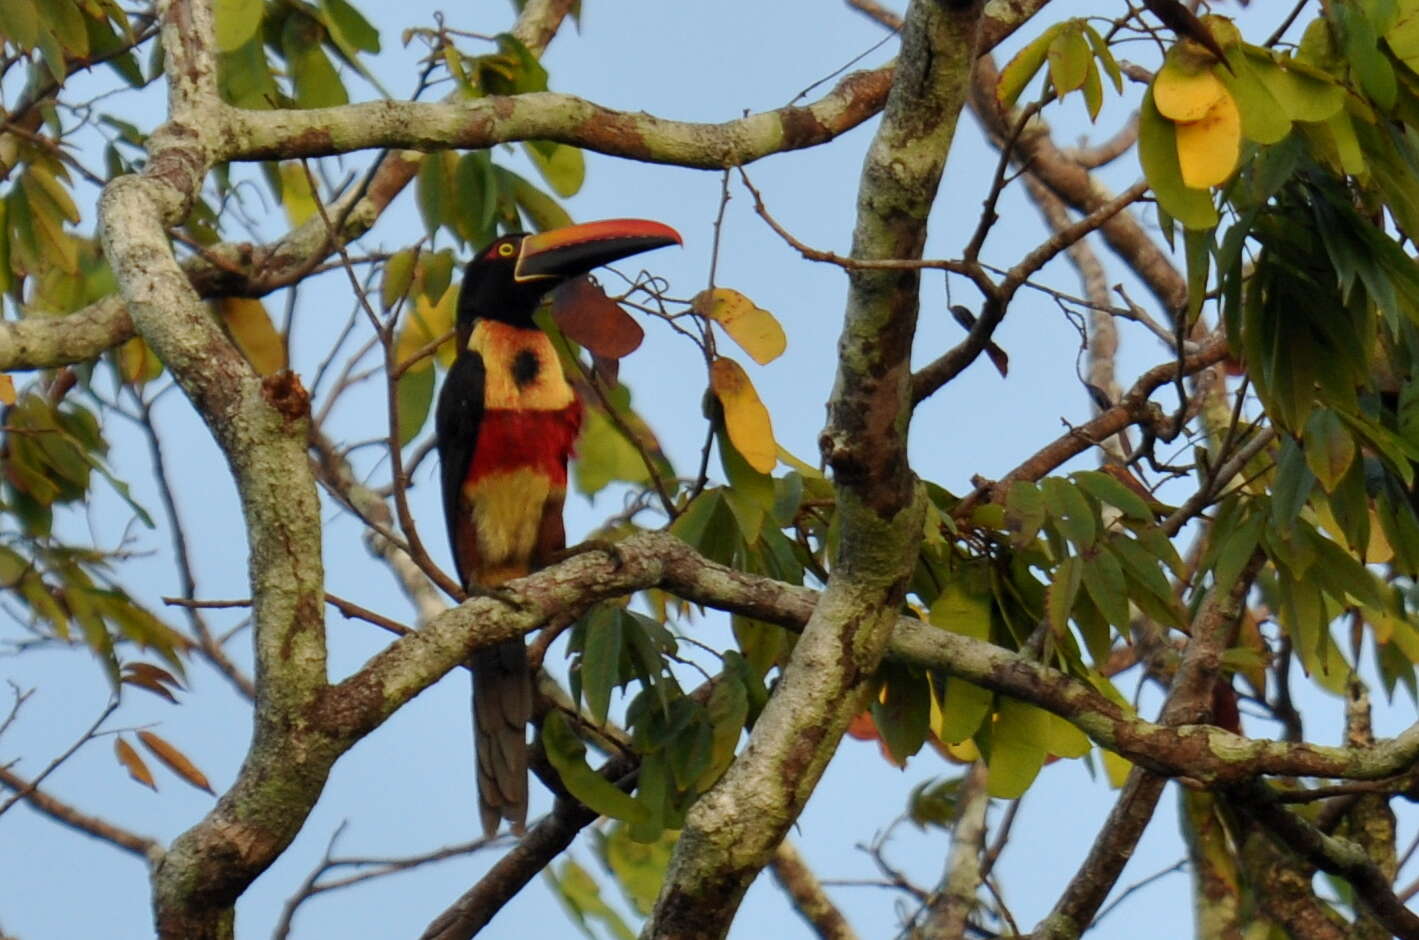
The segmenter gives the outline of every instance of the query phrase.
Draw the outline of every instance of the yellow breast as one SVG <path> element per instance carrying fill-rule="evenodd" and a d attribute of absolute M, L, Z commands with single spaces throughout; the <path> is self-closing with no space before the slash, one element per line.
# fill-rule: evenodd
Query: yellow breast
<path fill-rule="evenodd" d="M 474 326 L 467 348 L 481 355 L 485 370 L 484 409 L 553 410 L 563 408 L 572 403 L 574 394 L 564 375 L 556 352 L 546 334 L 535 328 L 522 328 L 490 320 L 481 320 Z"/>

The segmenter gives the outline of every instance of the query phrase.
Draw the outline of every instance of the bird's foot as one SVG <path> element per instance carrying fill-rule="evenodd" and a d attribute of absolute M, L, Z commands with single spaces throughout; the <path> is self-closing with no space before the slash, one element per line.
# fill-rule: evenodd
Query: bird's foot
<path fill-rule="evenodd" d="M 613 569 L 620 569 L 624 564 L 625 560 L 618 546 L 614 543 L 607 540 L 593 538 L 561 550 L 551 556 L 550 563 L 558 563 L 579 555 L 594 551 L 604 553 L 612 565 Z"/>
<path fill-rule="evenodd" d="M 479 597 L 492 599 L 497 601 L 517 613 L 524 613 L 527 609 L 527 605 L 520 599 L 502 587 L 486 587 L 471 583 L 465 590 L 470 598 Z"/>

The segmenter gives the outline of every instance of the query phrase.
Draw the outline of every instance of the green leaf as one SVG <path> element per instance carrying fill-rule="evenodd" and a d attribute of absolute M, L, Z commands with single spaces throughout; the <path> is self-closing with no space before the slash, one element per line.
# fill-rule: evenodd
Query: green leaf
<path fill-rule="evenodd" d="M 543 178 L 556 194 L 564 198 L 574 195 L 581 189 L 585 178 L 585 163 L 582 151 L 574 146 L 548 141 L 528 141 L 523 144 L 525 152 Z"/>
<path fill-rule="evenodd" d="M 24 51 L 31 50 L 39 39 L 40 19 L 33 0 L 5 0 L 0 6 L 0 36 Z"/>
<path fill-rule="evenodd" d="M 1069 556 L 1060 563 L 1055 570 L 1046 593 L 1046 617 L 1056 636 L 1062 637 L 1067 630 L 1068 624 L 1082 580 L 1082 560 L 1077 556 Z"/>
<path fill-rule="evenodd" d="M 1120 562 L 1114 555 L 1102 550 L 1084 558 L 1082 573 L 1083 583 L 1093 601 L 1105 618 L 1122 634 L 1127 635 L 1131 621 L 1126 580 Z"/>
<path fill-rule="evenodd" d="M 1073 472 L 1070 477 L 1079 488 L 1103 502 L 1113 505 L 1129 517 L 1142 522 L 1150 523 L 1154 521 L 1154 514 L 1145 500 L 1131 489 L 1112 476 L 1103 472 L 1086 470 Z"/>
<path fill-rule="evenodd" d="M 732 563 L 737 543 L 737 525 L 723 498 L 723 492 L 717 488 L 704 491 L 692 501 L 670 527 L 670 532 L 707 557 L 722 563 Z"/>
<path fill-rule="evenodd" d="M 749 713 L 749 697 L 744 683 L 736 676 L 726 671 L 714 685 L 706 705 L 706 713 L 711 729 L 710 765 L 695 783 L 695 789 L 701 793 L 717 782 L 732 762 Z"/>
<path fill-rule="evenodd" d="M 459 159 L 454 174 L 454 189 L 459 212 L 455 214 L 454 223 L 465 240 L 475 245 L 484 245 L 492 241 L 496 233 L 496 216 L 498 204 L 498 178 L 488 150 L 476 150 L 465 154 Z"/>
<path fill-rule="evenodd" d="M 1045 63 L 1053 41 L 1065 25 L 1061 23 L 1050 27 L 1037 39 L 1021 49 L 1001 71 L 996 88 L 996 99 L 1004 112 L 1013 107 L 1023 91 Z"/>
<path fill-rule="evenodd" d="M 1253 141 L 1265 145 L 1278 143 L 1288 135 L 1291 129 L 1291 121 L 1268 87 L 1252 69 L 1249 56 L 1234 48 L 1226 58 L 1230 67 L 1213 70 L 1236 102 L 1241 118 L 1242 135 Z"/>
<path fill-rule="evenodd" d="M 1098 525 L 1095 513 L 1080 489 L 1060 477 L 1049 477 L 1040 483 L 1045 506 L 1062 533 L 1081 549 L 1091 547 L 1097 535 Z"/>
<path fill-rule="evenodd" d="M 563 207 L 545 193 L 518 175 L 498 167 L 498 176 L 503 177 L 518 206 L 536 231 L 543 231 L 564 227 L 572 224 L 572 219 Z"/>
<path fill-rule="evenodd" d="M 1030 481 L 1019 480 L 1012 482 L 1007 493 L 1005 519 L 1007 528 L 1011 533 L 1011 546 L 1018 549 L 1024 548 L 1033 543 L 1047 516 L 1042 494 L 1038 486 Z"/>
<path fill-rule="evenodd" d="M 58 42 L 67 58 L 84 58 L 89 52 L 88 35 L 85 25 L 85 18 L 72 0 L 47 0 L 39 9 L 54 37 Z"/>
<path fill-rule="evenodd" d="M 433 399 L 435 372 L 430 361 L 426 360 L 406 370 L 399 378 L 397 384 L 397 398 L 399 409 L 398 442 L 401 447 L 405 446 L 417 437 L 426 422 Z"/>
<path fill-rule="evenodd" d="M 1069 759 L 1081 757 L 1088 753 L 1092 746 L 1092 742 L 1084 732 L 1064 718 L 1050 713 L 1049 718 L 1049 734 L 1046 748 L 1048 753 L 1063 758 Z"/>
<path fill-rule="evenodd" d="M 409 247 L 393 254 L 385 264 L 382 275 L 380 298 L 382 309 L 387 312 L 406 296 L 412 281 L 415 265 L 415 251 Z"/>
<path fill-rule="evenodd" d="M 1319 408 L 1312 412 L 1306 424 L 1303 441 L 1306 464 L 1327 493 L 1333 492 L 1355 458 L 1357 450 L 1353 436 L 1333 410 Z"/>
<path fill-rule="evenodd" d="M 1257 546 L 1266 517 L 1266 513 L 1250 512 L 1245 520 L 1231 529 L 1214 528 L 1221 540 L 1221 544 L 1217 554 L 1214 572 L 1214 590 L 1220 593 L 1230 590 Z"/>
<path fill-rule="evenodd" d="M 1340 4 L 1331 9 L 1341 27 L 1345 58 L 1352 72 L 1367 95 L 1381 110 L 1387 112 L 1393 109 L 1397 92 L 1397 81 L 1392 67 L 1378 47 L 1378 36 L 1374 26 L 1362 11 L 1347 4 Z"/>
<path fill-rule="evenodd" d="M 244 45 L 256 35 L 261 24 L 265 7 L 264 0 L 214 0 L 213 9 L 218 50 L 222 52 L 233 52 Z"/>
<path fill-rule="evenodd" d="M 1023 795 L 1034 780 L 1043 764 L 1052 730 L 1049 713 L 1015 699 L 1000 696 L 990 736 L 987 789 L 989 796 L 1000 799 L 1016 799 Z"/>
<path fill-rule="evenodd" d="M 1265 54 L 1257 54 L 1252 47 L 1247 47 L 1248 63 L 1252 71 L 1265 85 L 1273 97 L 1292 121 L 1320 122 L 1327 120 L 1344 106 L 1345 90 L 1326 74 L 1294 62 L 1279 64 Z"/>
<path fill-rule="evenodd" d="M 919 751 L 930 729 L 931 690 L 925 675 L 910 667 L 892 662 L 884 662 L 881 667 L 883 693 L 871 702 L 871 712 L 882 741 L 895 762 L 900 765 Z"/>
<path fill-rule="evenodd" d="M 553 710 L 548 713 L 542 728 L 542 739 L 548 759 L 571 794 L 596 813 L 632 823 L 649 821 L 650 814 L 645 806 L 596 773 L 585 761 L 586 748 L 573 732 L 560 712 Z"/>
<path fill-rule="evenodd" d="M 588 407 L 584 413 L 582 428 L 577 447 L 577 460 L 574 466 L 575 485 L 578 492 L 588 496 L 598 493 L 616 479 L 636 484 L 644 482 L 650 478 L 644 462 L 634 446 L 599 408 Z"/>
<path fill-rule="evenodd" d="M 1103 37 L 1088 22 L 1083 23 L 1084 34 L 1090 45 L 1098 62 L 1102 65 L 1114 86 L 1117 93 L 1123 93 L 1123 78 L 1121 70 L 1117 62 Z"/>
<path fill-rule="evenodd" d="M 544 870 L 544 878 L 551 884 L 554 893 L 565 906 L 573 921 L 589 940 L 598 940 L 587 924 L 588 917 L 602 922 L 616 940 L 634 940 L 634 935 L 622 919 L 600 896 L 600 889 L 589 873 L 573 860 L 569 859 L 562 863 L 559 874 L 550 866 Z"/>
<path fill-rule="evenodd" d="M 1050 76 L 1057 99 L 1061 99 L 1068 93 L 1083 87 L 1087 79 L 1092 61 L 1092 53 L 1077 20 L 1063 24 L 1064 28 L 1055 36 L 1048 48 L 1047 54 Z"/>
<path fill-rule="evenodd" d="M 380 52 L 380 39 L 378 30 L 357 10 L 345 0 L 320 0 L 330 28 L 341 45 L 373 54 Z"/>
<path fill-rule="evenodd" d="M 1201 230 L 1215 227 L 1220 219 L 1208 189 L 1190 189 L 1183 182 L 1178 158 L 1175 125 L 1159 114 L 1154 104 L 1151 88 L 1144 94 L 1140 114 L 1138 151 L 1142 170 L 1160 205 L 1170 215 L 1189 229 Z"/>
<path fill-rule="evenodd" d="M 580 661 L 581 690 L 590 716 L 595 723 L 604 725 L 607 720 L 612 691 L 620 682 L 623 641 L 621 610 L 615 607 L 600 604 L 586 616 L 583 646 Z"/>
<path fill-rule="evenodd" d="M 615 877 L 624 895 L 638 914 L 643 917 L 650 916 L 661 888 L 672 850 L 678 838 L 678 833 L 663 833 L 656 841 L 645 843 L 633 838 L 630 827 L 619 823 L 612 826 L 600 846 L 605 863 Z"/>
<path fill-rule="evenodd" d="M 342 81 L 321 44 L 323 31 L 319 23 L 305 14 L 293 12 L 287 16 L 283 36 L 283 46 L 297 106 L 304 109 L 332 107 L 347 104 L 349 99 Z"/>

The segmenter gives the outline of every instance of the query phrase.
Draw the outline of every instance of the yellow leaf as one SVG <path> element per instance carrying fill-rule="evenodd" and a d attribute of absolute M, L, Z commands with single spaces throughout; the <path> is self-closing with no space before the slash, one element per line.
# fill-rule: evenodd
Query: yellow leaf
<path fill-rule="evenodd" d="M 156 791 L 156 785 L 152 773 L 135 749 L 122 738 L 115 736 L 115 753 L 119 762 L 128 772 L 132 779 Z"/>
<path fill-rule="evenodd" d="M 202 790 L 215 794 L 208 780 L 185 755 L 164 739 L 149 731 L 138 731 L 137 735 L 146 748 L 174 773 L 185 781 Z"/>
<path fill-rule="evenodd" d="M 1111 751 L 1101 748 L 1099 751 L 1108 781 L 1111 787 L 1118 788 L 1123 786 L 1133 765 L 1129 760 Z"/>
<path fill-rule="evenodd" d="M 692 307 L 703 316 L 719 323 L 732 339 L 760 365 L 764 365 L 780 356 L 786 347 L 786 336 L 781 326 L 772 314 L 758 307 L 744 295 L 729 288 L 716 288 L 711 291 L 703 291 L 692 300 Z"/>
<path fill-rule="evenodd" d="M 1240 153 L 1241 127 L 1240 115 L 1232 95 L 1224 93 L 1201 120 L 1189 123 L 1179 123 L 1176 128 L 1178 160 L 1184 185 L 1194 189 L 1204 189 L 1220 184 L 1229 178 L 1236 166 Z"/>
<path fill-rule="evenodd" d="M 261 301 L 253 298 L 228 297 L 214 301 L 218 312 L 233 340 L 257 372 L 262 375 L 270 375 L 285 368 L 285 350 L 283 341 Z"/>
<path fill-rule="evenodd" d="M 13 405 L 16 401 L 16 394 L 13 379 L 10 375 L 0 374 L 0 405 Z"/>
<path fill-rule="evenodd" d="M 1161 115 L 1175 122 L 1184 123 L 1202 120 L 1226 92 L 1225 86 L 1209 69 L 1193 70 L 1171 59 L 1164 64 L 1155 77 L 1153 88 L 1154 104 Z"/>
<path fill-rule="evenodd" d="M 120 376 L 124 381 L 135 384 L 143 384 L 162 374 L 162 363 L 147 345 L 143 339 L 135 336 L 119 347 L 117 354 Z"/>
<path fill-rule="evenodd" d="M 310 180 L 301 161 L 288 161 L 280 164 L 279 169 L 282 186 L 281 199 L 292 228 L 299 226 L 317 212 L 317 206 L 310 187 Z"/>
<path fill-rule="evenodd" d="M 394 360 L 400 366 L 414 359 L 424 347 L 453 330 L 458 290 L 448 289 L 443 294 L 438 303 L 433 305 L 422 292 L 416 294 L 414 308 L 407 316 L 396 340 Z M 451 338 L 437 347 L 435 355 L 441 365 L 446 367 L 451 364 L 456 353 L 454 340 Z M 431 360 L 427 357 L 409 367 L 416 370 L 428 367 Z"/>
<path fill-rule="evenodd" d="M 725 425 L 730 441 L 750 466 L 761 473 L 771 473 L 777 460 L 777 447 L 773 435 L 770 416 L 747 375 L 738 363 L 726 357 L 717 357 L 710 366 L 710 384 L 723 409 Z"/>
<path fill-rule="evenodd" d="M 973 763 L 981 758 L 980 752 L 973 739 L 968 739 L 958 743 L 944 743 L 944 748 L 952 757 L 964 763 Z"/>

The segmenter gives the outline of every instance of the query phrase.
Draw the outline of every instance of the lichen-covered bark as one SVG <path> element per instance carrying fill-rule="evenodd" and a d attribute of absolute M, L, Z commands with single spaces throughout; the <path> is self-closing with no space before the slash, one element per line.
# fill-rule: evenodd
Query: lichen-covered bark
<path fill-rule="evenodd" d="M 691 808 L 645 935 L 659 937 L 717 937 L 725 934 L 745 892 L 801 811 L 853 715 L 861 710 L 873 687 L 872 676 L 886 648 L 921 537 L 924 501 L 905 457 L 911 406 L 910 350 L 917 319 L 919 276 L 917 271 L 852 270 L 846 312 L 839 344 L 838 374 L 821 443 L 825 460 L 833 470 L 841 535 L 830 578 L 745 749 L 717 785 Z M 908 8 L 902 33 L 902 50 L 881 124 L 868 152 L 859 188 L 854 258 L 921 258 L 926 223 L 953 136 L 975 52 L 980 5 L 918 0 Z"/>

